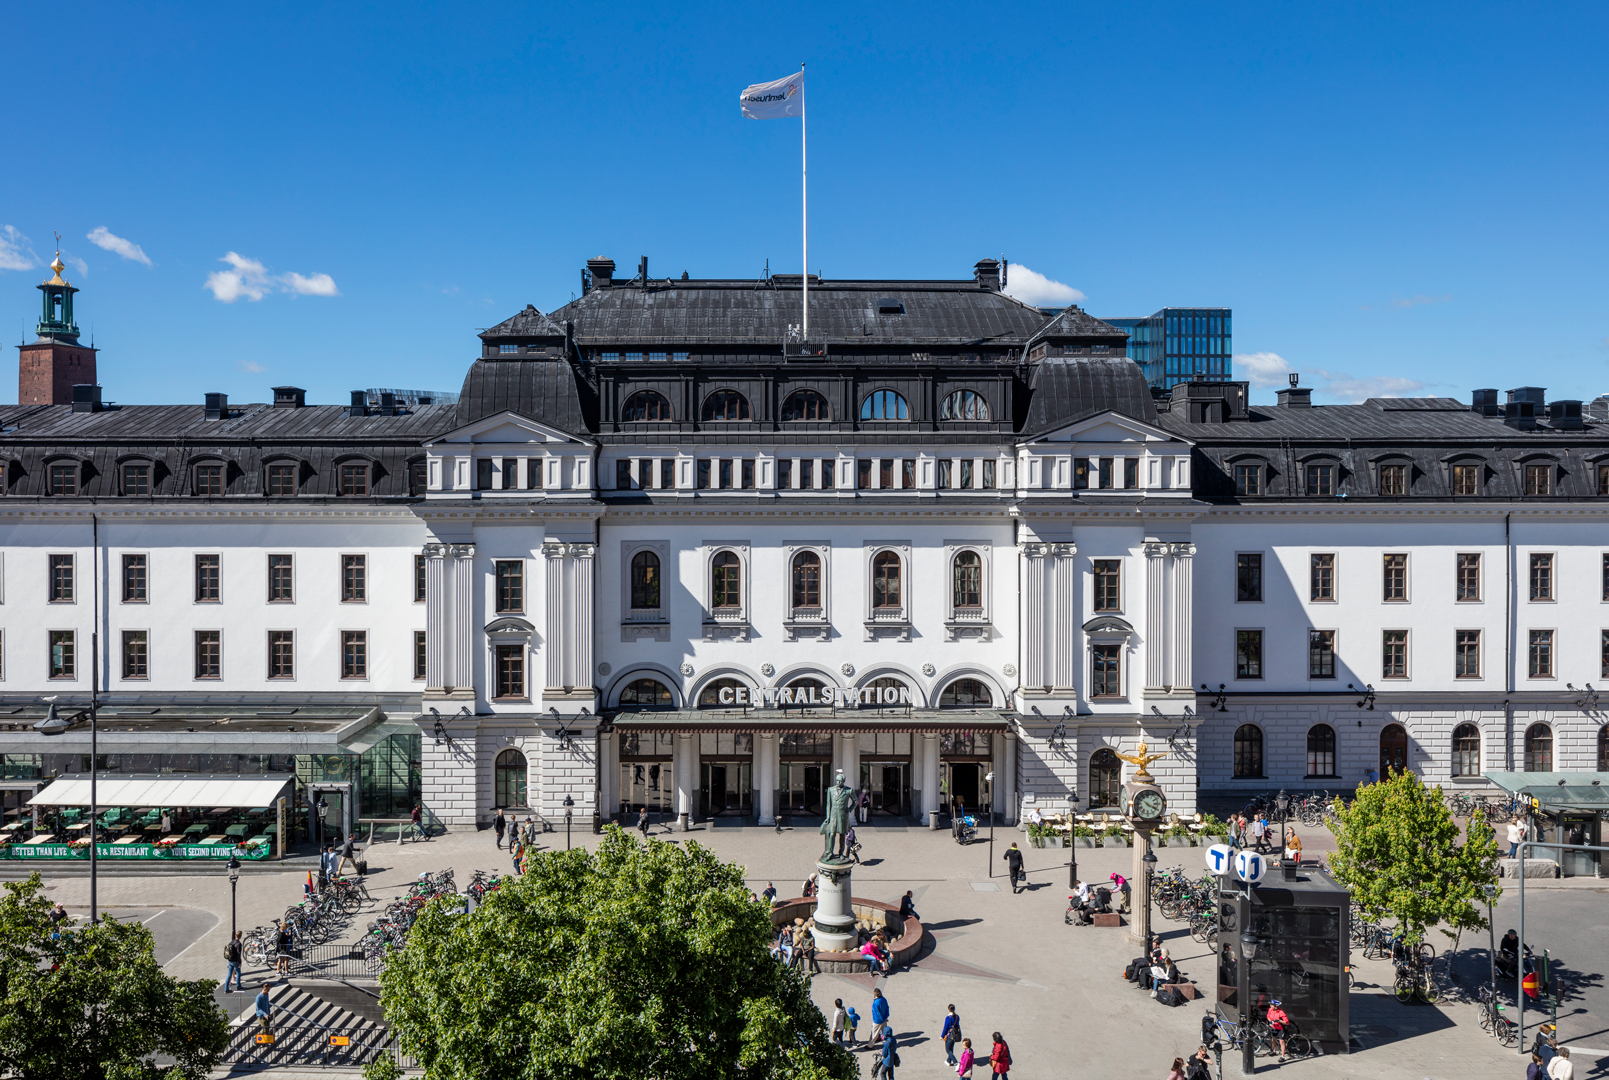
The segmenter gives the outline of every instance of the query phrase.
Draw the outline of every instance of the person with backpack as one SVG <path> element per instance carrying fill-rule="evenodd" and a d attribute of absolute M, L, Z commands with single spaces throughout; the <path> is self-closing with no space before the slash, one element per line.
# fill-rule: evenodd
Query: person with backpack
<path fill-rule="evenodd" d="M 954 1004 L 949 1004 L 948 1010 L 941 1027 L 941 1037 L 944 1042 L 946 1062 L 950 1067 L 956 1067 L 958 1063 L 954 1050 L 956 1041 L 961 1037 L 961 1029 L 960 1020 Z"/>
<path fill-rule="evenodd" d="M 860 1017 L 853 1007 L 849 1006 L 845 1009 L 847 1030 L 847 1046 L 852 1049 L 857 1045 L 857 1034 Z"/>
<path fill-rule="evenodd" d="M 996 1031 L 992 1034 L 993 1043 L 990 1059 L 991 1069 L 993 1076 L 997 1080 L 1009 1080 L 1009 1069 L 1011 1065 L 1011 1059 L 1008 1045 L 1003 1039 L 1000 1032 Z"/>
<path fill-rule="evenodd" d="M 885 1025 L 881 1030 L 882 1046 L 880 1065 L 876 1073 L 878 1080 L 895 1080 L 895 1070 L 900 1064 L 898 1053 L 898 1039 L 890 1026 Z"/>
<path fill-rule="evenodd" d="M 1023 865 L 1023 856 L 1015 841 L 1004 854 L 1003 859 L 1007 861 L 1013 894 L 1019 893 L 1019 881 L 1024 878 Z"/>
<path fill-rule="evenodd" d="M 234 980 L 235 987 L 234 992 L 243 992 L 243 983 L 241 977 L 241 963 L 242 953 L 241 932 L 237 930 L 226 944 L 224 954 L 227 963 L 225 983 L 223 989 L 226 993 L 230 992 L 230 979 Z"/>

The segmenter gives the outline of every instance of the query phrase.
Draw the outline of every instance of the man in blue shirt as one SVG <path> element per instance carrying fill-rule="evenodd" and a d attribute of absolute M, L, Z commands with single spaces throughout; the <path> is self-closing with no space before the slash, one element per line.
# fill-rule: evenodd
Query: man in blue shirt
<path fill-rule="evenodd" d="M 263 1033 L 272 1036 L 271 1017 L 272 1006 L 269 997 L 269 984 L 265 981 L 255 999 L 255 1014 Z"/>
<path fill-rule="evenodd" d="M 873 1027 L 872 1045 L 886 1037 L 887 1028 L 890 1012 L 890 1006 L 888 1001 L 883 995 L 880 989 L 874 989 L 870 1016 Z"/>

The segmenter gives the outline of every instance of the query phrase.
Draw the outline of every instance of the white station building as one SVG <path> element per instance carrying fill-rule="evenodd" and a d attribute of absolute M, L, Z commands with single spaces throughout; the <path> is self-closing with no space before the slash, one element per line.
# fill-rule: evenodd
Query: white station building
<path fill-rule="evenodd" d="M 1245 383 L 1193 383 L 1154 395 L 1125 351 L 1126 334 L 1076 308 L 1046 313 L 1001 291 L 1006 268 L 990 259 L 951 281 L 810 281 L 811 340 L 800 340 L 801 280 L 615 279 L 613 262 L 591 259 L 580 298 L 546 316 L 530 306 L 483 334 L 455 402 L 355 392 L 350 406 L 309 406 L 294 386 L 269 402 L 121 407 L 101 402 L 92 353 L 77 346 L 68 286 L 45 284 L 40 341 L 26 347 L 23 400 L 0 408 L 0 751 L 11 810 L 42 783 L 88 769 L 88 733 L 47 739 L 30 728 L 54 697 L 59 712 L 87 709 L 95 698 L 103 768 L 128 775 L 294 773 L 303 805 L 323 793 L 344 819 L 405 817 L 414 802 L 451 827 L 487 822 L 498 807 L 590 824 L 648 808 L 657 815 L 769 823 L 812 815 L 838 771 L 869 794 L 874 821 L 947 812 L 954 800 L 1014 822 L 1026 801 L 1048 808 L 1115 806 L 1125 767 L 1114 755 L 1144 742 L 1169 753 L 1152 767 L 1174 810 L 1189 813 L 1271 790 L 1351 789 L 1384 767 L 1411 767 L 1431 781 L 1495 792 L 1490 773 L 1609 771 L 1604 717 L 1589 682 L 1609 678 L 1609 426 L 1601 400 L 1544 402 L 1541 389 L 1311 407 L 1305 389 L 1250 408 Z M 38 398 L 40 364 L 58 363 L 55 395 L 88 353 L 71 401 Z"/>

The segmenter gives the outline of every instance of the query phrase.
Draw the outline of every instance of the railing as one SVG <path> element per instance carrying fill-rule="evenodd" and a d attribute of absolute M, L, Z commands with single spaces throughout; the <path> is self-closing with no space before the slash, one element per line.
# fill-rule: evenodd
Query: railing
<path fill-rule="evenodd" d="M 374 948 L 361 941 L 353 944 L 309 945 L 296 950 L 300 954 L 289 958 L 289 973 L 292 977 L 321 979 L 378 978 L 384 969 L 390 949 Z"/>

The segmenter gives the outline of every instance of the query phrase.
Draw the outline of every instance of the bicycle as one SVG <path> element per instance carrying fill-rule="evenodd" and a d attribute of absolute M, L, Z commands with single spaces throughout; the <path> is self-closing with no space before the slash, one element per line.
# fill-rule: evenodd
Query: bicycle
<path fill-rule="evenodd" d="M 1489 985 L 1479 988 L 1478 995 L 1481 1028 L 1498 1039 L 1502 1046 L 1516 1046 L 1519 1039 L 1518 1024 L 1502 1015 L 1506 1007 L 1499 999 L 1494 988 Z"/>
<path fill-rule="evenodd" d="M 1264 1044 L 1264 1040 L 1255 1023 L 1248 1025 L 1242 1025 L 1213 1014 L 1208 1014 L 1212 1019 L 1217 1040 L 1232 1050 L 1241 1049 L 1246 1040 L 1251 1040 L 1254 1056 L 1266 1056 L 1271 1052 Z"/>
<path fill-rule="evenodd" d="M 1272 1056 L 1278 1052 L 1278 1044 L 1282 1039 L 1285 1044 L 1285 1058 L 1304 1058 L 1312 1055 L 1313 1050 L 1310 1039 L 1300 1033 L 1294 1021 L 1288 1022 L 1283 1034 L 1276 1032 L 1265 1018 L 1264 1020 L 1254 1022 L 1267 1056 Z"/>

